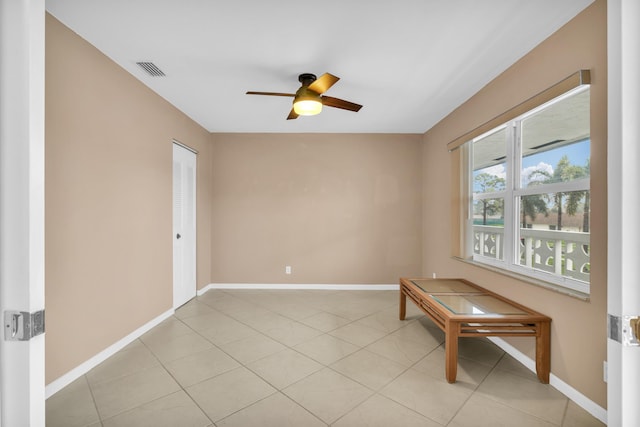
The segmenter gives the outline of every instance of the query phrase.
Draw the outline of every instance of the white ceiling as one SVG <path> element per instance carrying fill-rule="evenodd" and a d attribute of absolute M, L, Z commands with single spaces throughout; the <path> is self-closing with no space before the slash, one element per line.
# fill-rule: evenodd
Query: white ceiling
<path fill-rule="evenodd" d="M 587 6 L 594 0 L 327 0 L 320 2 L 283 0 L 46 0 L 46 10 L 210 132 L 314 132 L 423 133 Z M 245 95 L 247 90 L 293 93 L 300 86 L 296 76 L 305 71 L 319 75 L 329 72 L 342 78 L 326 94 L 365 105 L 358 113 L 326 107 L 319 116 L 285 120 L 291 108 L 291 98 Z M 165 73 L 167 77 L 151 77 L 135 64 L 139 61 L 152 61 Z"/>

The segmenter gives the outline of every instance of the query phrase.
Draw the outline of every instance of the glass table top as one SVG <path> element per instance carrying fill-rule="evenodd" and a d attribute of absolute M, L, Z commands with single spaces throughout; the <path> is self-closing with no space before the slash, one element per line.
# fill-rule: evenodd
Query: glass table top
<path fill-rule="evenodd" d="M 453 279 L 426 279 L 422 280 L 412 280 L 412 283 L 419 287 L 422 290 L 427 293 L 483 293 L 480 290 L 462 281 Z"/>
<path fill-rule="evenodd" d="M 507 315 L 522 315 L 528 313 L 514 306 L 507 302 L 501 300 L 490 295 L 474 295 L 470 294 L 464 295 L 449 295 L 445 294 L 433 295 L 432 293 L 431 297 L 454 314 L 467 314 L 471 315 L 476 314 L 480 315 L 484 314 Z"/>

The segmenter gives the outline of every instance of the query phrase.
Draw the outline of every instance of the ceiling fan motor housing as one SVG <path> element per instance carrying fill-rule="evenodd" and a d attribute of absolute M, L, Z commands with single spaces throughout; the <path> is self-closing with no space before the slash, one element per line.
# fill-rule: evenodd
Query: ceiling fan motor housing
<path fill-rule="evenodd" d="M 304 73 L 299 75 L 298 79 L 300 83 L 301 83 L 305 86 L 307 86 L 312 83 L 317 79 L 316 75 L 311 73 Z"/>
<path fill-rule="evenodd" d="M 294 100 L 294 104 L 299 101 L 303 101 L 305 100 L 319 102 L 321 103 L 321 98 L 319 93 L 309 88 L 309 85 L 317 79 L 316 75 L 309 73 L 304 73 L 299 75 L 299 80 L 302 85 L 296 92 Z"/>

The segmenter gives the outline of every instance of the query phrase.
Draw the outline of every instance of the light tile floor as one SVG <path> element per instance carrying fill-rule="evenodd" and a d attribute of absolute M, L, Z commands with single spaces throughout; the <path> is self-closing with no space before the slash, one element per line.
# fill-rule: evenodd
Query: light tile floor
<path fill-rule="evenodd" d="M 603 425 L 551 386 L 541 384 L 535 375 L 486 339 L 460 338 L 458 381 L 449 385 L 444 378 L 444 334 L 409 301 L 407 321 L 398 321 L 398 291 L 212 290 L 181 307 L 174 315 L 47 400 L 47 427 L 178 426 L 182 427 L 233 426 L 330 426 L 343 427 L 374 426 L 451 426 L 586 427 Z"/>

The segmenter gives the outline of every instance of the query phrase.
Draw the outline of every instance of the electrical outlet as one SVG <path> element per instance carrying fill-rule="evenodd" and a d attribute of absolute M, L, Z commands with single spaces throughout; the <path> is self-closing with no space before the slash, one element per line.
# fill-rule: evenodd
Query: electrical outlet
<path fill-rule="evenodd" d="M 292 270 L 291 266 L 285 266 L 285 274 L 289 274 L 288 275 L 292 274 Z"/>
<path fill-rule="evenodd" d="M 432 274 L 432 278 L 435 279 L 436 279 L 436 274 L 434 271 Z"/>

